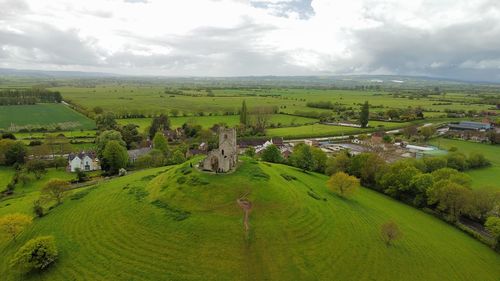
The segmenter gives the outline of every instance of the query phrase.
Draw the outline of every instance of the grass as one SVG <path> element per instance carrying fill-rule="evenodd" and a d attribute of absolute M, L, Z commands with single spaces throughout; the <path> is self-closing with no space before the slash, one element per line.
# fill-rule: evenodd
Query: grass
<path fill-rule="evenodd" d="M 277 128 L 272 128 L 267 130 L 266 134 L 272 137 L 276 136 L 280 136 L 286 138 L 318 137 L 322 137 L 338 135 L 343 135 L 363 133 L 368 133 L 378 129 L 394 129 L 399 128 L 410 125 L 410 122 L 406 122 L 398 123 L 392 122 L 370 121 L 369 124 L 370 128 L 362 129 L 353 127 L 337 126 L 322 124 L 318 124 L 299 126 L 295 127 Z"/>
<path fill-rule="evenodd" d="M 53 128 L 59 127 L 59 130 L 68 130 L 93 129 L 95 125 L 94 121 L 86 117 L 64 105 L 60 104 L 37 104 L 34 105 L 0 106 L 0 129 L 5 130 L 9 130 L 11 129 L 15 131 L 22 128 L 38 127 Z"/>
<path fill-rule="evenodd" d="M 467 172 L 473 179 L 472 185 L 476 188 L 483 187 L 496 187 L 500 188 L 500 145 L 495 145 L 485 144 L 453 139 L 440 138 L 438 139 L 434 139 L 431 143 L 443 149 L 449 149 L 452 147 L 456 147 L 458 151 L 468 155 L 473 152 L 481 153 L 490 161 L 492 165 L 486 168 L 472 170 Z"/>
<path fill-rule="evenodd" d="M 20 235 L 17 243 L 0 240 L 0 250 L 4 258 L 0 265 L 1 280 L 278 280 L 469 280 L 496 281 L 500 275 L 500 256 L 487 247 L 451 226 L 431 216 L 372 191 L 363 188 L 351 199 L 342 199 L 325 190 L 326 176 L 312 173 L 307 174 L 287 166 L 244 161 L 236 172 L 225 175 L 203 173 L 184 165 L 140 171 L 102 183 L 77 200 L 67 200 L 44 218 L 35 220 L 32 226 Z M 60 260 L 45 273 L 22 276 L 7 268 L 6 262 L 25 241 L 39 235 L 54 235 L 60 252 Z M 396 220 L 405 236 L 392 247 L 386 247 L 379 235 L 379 225 L 388 220 Z M 246 193 L 253 206 L 250 216 L 250 233 L 244 233 L 242 220 L 243 212 L 235 201 Z M 19 201 L 0 209 L 0 214 L 15 212 L 31 213 L 30 207 Z M 189 185 L 192 178 L 209 184 Z M 182 175 L 188 180 L 181 184 L 175 180 Z M 295 179 L 289 181 L 283 178 L 283 174 Z"/>
<path fill-rule="evenodd" d="M 241 105 L 243 99 L 245 99 L 249 108 L 260 106 L 278 106 L 281 111 L 292 114 L 298 111 L 325 111 L 320 109 L 308 108 L 305 103 L 312 101 L 327 101 L 338 102 L 347 107 L 353 107 L 356 111 L 360 104 L 367 100 L 374 106 L 384 106 L 383 109 L 374 109 L 374 111 L 391 108 L 422 107 L 427 110 L 444 112 L 444 109 L 487 110 L 489 106 L 475 103 L 480 98 L 454 93 L 447 93 L 445 98 L 453 101 L 448 105 L 438 105 L 441 96 L 430 96 L 426 98 L 395 98 L 389 93 L 381 91 L 335 90 L 299 89 L 213 89 L 213 97 L 207 95 L 206 90 L 182 90 L 185 94 L 194 96 L 164 94 L 164 87 L 156 86 L 145 86 L 138 84 L 99 84 L 92 88 L 86 87 L 60 87 L 52 89 L 60 91 L 65 99 L 91 110 L 97 106 L 121 115 L 128 113 L 154 115 L 161 113 L 169 113 L 173 108 L 184 114 L 192 115 L 200 111 L 207 113 L 222 113 L 228 111 L 237 112 Z M 435 116 L 437 113 L 428 113 Z"/>
<path fill-rule="evenodd" d="M 231 127 L 233 127 L 239 124 L 239 115 L 231 115 L 229 116 L 208 116 L 172 117 L 170 118 L 171 124 L 174 128 L 181 127 L 185 123 L 200 125 L 204 128 L 209 128 L 216 124 L 223 123 Z M 273 114 L 269 119 L 269 125 L 276 125 L 280 124 L 284 126 L 308 124 L 318 122 L 317 119 L 281 114 Z M 119 119 L 118 123 L 122 125 L 131 123 L 139 125 L 141 131 L 145 130 L 149 125 L 150 127 L 152 118 L 131 118 L 129 119 Z"/>

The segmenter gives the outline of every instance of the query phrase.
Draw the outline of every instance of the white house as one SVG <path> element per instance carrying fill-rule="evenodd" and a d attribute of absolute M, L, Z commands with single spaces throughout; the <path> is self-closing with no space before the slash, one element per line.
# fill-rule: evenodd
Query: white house
<path fill-rule="evenodd" d="M 92 171 L 99 170 L 101 169 L 99 160 L 95 154 L 96 153 L 90 152 L 82 152 L 78 154 L 70 154 L 68 157 L 68 170 L 71 172 L 76 172 L 76 169 L 80 169 L 82 171 Z"/>

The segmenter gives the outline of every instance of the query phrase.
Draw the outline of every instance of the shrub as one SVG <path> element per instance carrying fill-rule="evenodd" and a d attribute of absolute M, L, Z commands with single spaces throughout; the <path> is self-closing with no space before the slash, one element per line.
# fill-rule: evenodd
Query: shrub
<path fill-rule="evenodd" d="M 57 260 L 58 254 L 57 248 L 55 242 L 54 236 L 44 236 L 42 237 L 38 237 L 29 241 L 21 247 L 10 262 L 11 267 L 18 267 L 22 269 L 27 271 L 35 269 L 42 270 L 46 268 L 51 264 Z"/>
<path fill-rule="evenodd" d="M 42 205 L 41 204 L 40 200 L 37 200 L 33 202 L 33 210 L 36 216 L 40 218 L 44 216 L 44 210 Z"/>

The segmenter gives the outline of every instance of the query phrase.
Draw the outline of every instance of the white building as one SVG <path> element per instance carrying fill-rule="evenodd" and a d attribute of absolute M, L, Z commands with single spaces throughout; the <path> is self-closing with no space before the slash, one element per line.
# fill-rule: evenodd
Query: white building
<path fill-rule="evenodd" d="M 82 152 L 78 154 L 70 154 L 68 157 L 68 171 L 72 172 L 76 172 L 76 169 L 80 169 L 82 171 L 92 171 L 99 170 L 101 169 L 99 160 L 98 159 L 94 153 L 84 152 Z"/>

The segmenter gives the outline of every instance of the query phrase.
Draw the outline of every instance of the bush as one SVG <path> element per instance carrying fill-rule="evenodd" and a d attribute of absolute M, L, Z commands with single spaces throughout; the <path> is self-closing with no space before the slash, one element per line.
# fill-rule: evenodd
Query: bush
<path fill-rule="evenodd" d="M 36 216 L 40 218 L 44 216 L 44 211 L 43 206 L 42 206 L 40 201 L 38 200 L 37 200 L 33 202 L 33 210 Z"/>
<path fill-rule="evenodd" d="M 10 263 L 12 267 L 18 267 L 22 269 L 27 271 L 35 269 L 42 270 L 46 268 L 51 264 L 57 260 L 58 254 L 57 248 L 55 244 L 55 240 L 53 236 L 43 236 L 30 240 L 20 248 L 13 258 Z"/>

